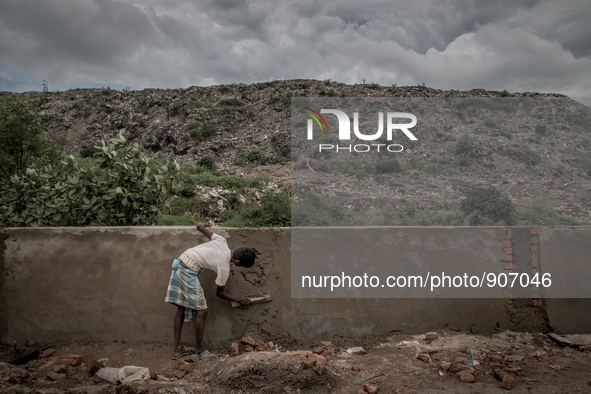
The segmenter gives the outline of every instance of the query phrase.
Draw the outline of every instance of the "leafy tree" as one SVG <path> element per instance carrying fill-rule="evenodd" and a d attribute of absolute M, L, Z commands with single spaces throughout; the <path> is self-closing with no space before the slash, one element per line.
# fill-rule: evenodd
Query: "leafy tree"
<path fill-rule="evenodd" d="M 177 163 L 157 165 L 140 156 L 139 147 L 136 143 L 131 151 L 101 141 L 95 147 L 100 166 L 81 167 L 71 155 L 67 160 L 65 170 L 57 170 L 51 166 L 40 169 L 29 168 L 22 173 L 14 175 L 0 183 L 0 226 L 8 227 L 31 226 L 147 225 L 156 223 L 157 215 L 166 195 L 175 188 L 176 182 L 175 174 L 179 167 Z M 122 137 L 118 145 L 123 145 L 127 142 Z M 165 204 L 165 213 L 171 209 Z"/>
<path fill-rule="evenodd" d="M 35 106 L 41 104 L 37 102 L 24 102 L 15 97 L 0 101 L 0 178 L 8 178 L 13 175 L 22 172 L 29 167 L 49 165 L 60 167 L 63 150 L 60 144 L 44 141 L 41 123 L 35 112 Z"/>
<path fill-rule="evenodd" d="M 516 210 L 509 197 L 502 197 L 500 191 L 493 186 L 488 188 L 475 187 L 469 191 L 467 197 L 460 205 L 461 212 L 468 216 L 471 225 L 498 224 L 512 225 L 515 221 Z"/>
<path fill-rule="evenodd" d="M 43 141 L 41 124 L 39 120 L 30 110 L 30 105 L 26 104 L 14 97 L 2 102 L 0 106 L 0 170 L 4 178 L 26 169 L 36 155 L 39 155 Z"/>

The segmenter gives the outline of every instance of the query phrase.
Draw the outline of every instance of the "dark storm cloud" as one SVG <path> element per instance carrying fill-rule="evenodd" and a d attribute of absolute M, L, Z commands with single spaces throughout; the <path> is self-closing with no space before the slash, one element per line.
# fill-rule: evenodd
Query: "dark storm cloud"
<path fill-rule="evenodd" d="M 45 60 L 54 61 L 66 61 L 98 64 L 116 62 L 119 58 L 131 54 L 138 43 L 147 42 L 154 39 L 155 35 L 153 27 L 145 13 L 133 5 L 109 0 L 95 1 L 91 3 L 75 1 L 47 0 L 42 1 L 30 0 L 5 0 L 1 8 L 2 29 L 4 34 L 11 34 L 24 45 L 19 48 L 8 48 L 4 39 L 1 45 L 5 56 L 30 57 L 32 62 Z"/>
<path fill-rule="evenodd" d="M 113 87 L 171 87 L 300 78 L 330 79 L 349 83 L 372 82 L 404 85 L 424 82 L 429 86 L 445 89 L 483 88 L 516 91 L 554 91 L 570 94 L 591 96 L 591 43 L 590 4 L 588 0 L 449 0 L 437 1 L 392 0 L 287 1 L 259 0 L 120 0 L 6 0 L 0 3 L 0 90 L 24 90 L 46 79 L 53 88 L 109 85 Z"/>

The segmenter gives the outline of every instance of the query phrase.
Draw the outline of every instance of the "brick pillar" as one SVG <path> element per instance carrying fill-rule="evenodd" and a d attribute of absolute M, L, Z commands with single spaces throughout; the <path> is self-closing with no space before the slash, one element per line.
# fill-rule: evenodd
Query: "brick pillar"
<path fill-rule="evenodd" d="M 511 321 L 510 329 L 514 331 L 545 332 L 550 330 L 547 314 L 540 289 L 536 286 L 531 284 L 531 280 L 540 269 L 539 264 L 539 243 L 538 234 L 544 229 L 538 228 L 517 227 L 515 228 L 507 228 L 503 248 L 503 271 L 508 277 L 508 295 L 507 306 Z M 521 287 L 521 274 L 529 275 L 528 287 Z M 518 274 L 512 288 L 509 287 L 514 278 L 508 275 L 511 273 Z"/>

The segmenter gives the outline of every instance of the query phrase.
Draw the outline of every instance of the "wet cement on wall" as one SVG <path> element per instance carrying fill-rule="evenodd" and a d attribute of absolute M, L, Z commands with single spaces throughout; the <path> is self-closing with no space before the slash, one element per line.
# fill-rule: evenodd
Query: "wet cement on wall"
<path fill-rule="evenodd" d="M 3 240 L 2 281 L 0 302 L 4 302 L 0 335 L 3 342 L 26 340 L 43 342 L 92 341 L 108 342 L 116 340 L 172 342 L 172 322 L 176 308 L 164 302 L 172 261 L 186 249 L 208 240 L 192 227 L 129 227 L 125 228 L 83 228 L 3 229 L 0 233 Z M 218 343 L 238 338 L 246 332 L 260 330 L 273 334 L 293 338 L 307 338 L 338 335 L 346 336 L 383 335 L 392 332 L 417 333 L 445 328 L 486 334 L 511 328 L 512 320 L 506 299 L 292 299 L 290 291 L 290 229 L 236 229 L 214 228 L 215 232 L 227 238 L 231 249 L 247 246 L 257 249 L 257 262 L 252 269 L 233 267 L 225 290 L 234 295 L 248 295 L 270 290 L 274 301 L 245 308 L 231 308 L 228 302 L 215 297 L 215 274 L 206 270 L 200 276 L 206 295 L 209 311 L 205 329 L 205 342 Z M 193 342 L 192 324 L 184 324 L 183 341 Z"/>

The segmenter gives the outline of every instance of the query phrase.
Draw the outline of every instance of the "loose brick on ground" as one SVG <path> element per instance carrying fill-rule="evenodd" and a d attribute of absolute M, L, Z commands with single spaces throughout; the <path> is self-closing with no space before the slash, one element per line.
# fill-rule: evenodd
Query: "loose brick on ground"
<path fill-rule="evenodd" d="M 369 394 L 376 394 L 380 391 L 379 390 L 378 386 L 368 384 L 364 384 L 363 389 Z"/>
<path fill-rule="evenodd" d="M 79 365 L 82 363 L 83 357 L 80 355 L 70 355 L 68 356 L 61 356 L 57 357 L 56 363 L 59 364 L 77 366 L 75 365 Z"/>

